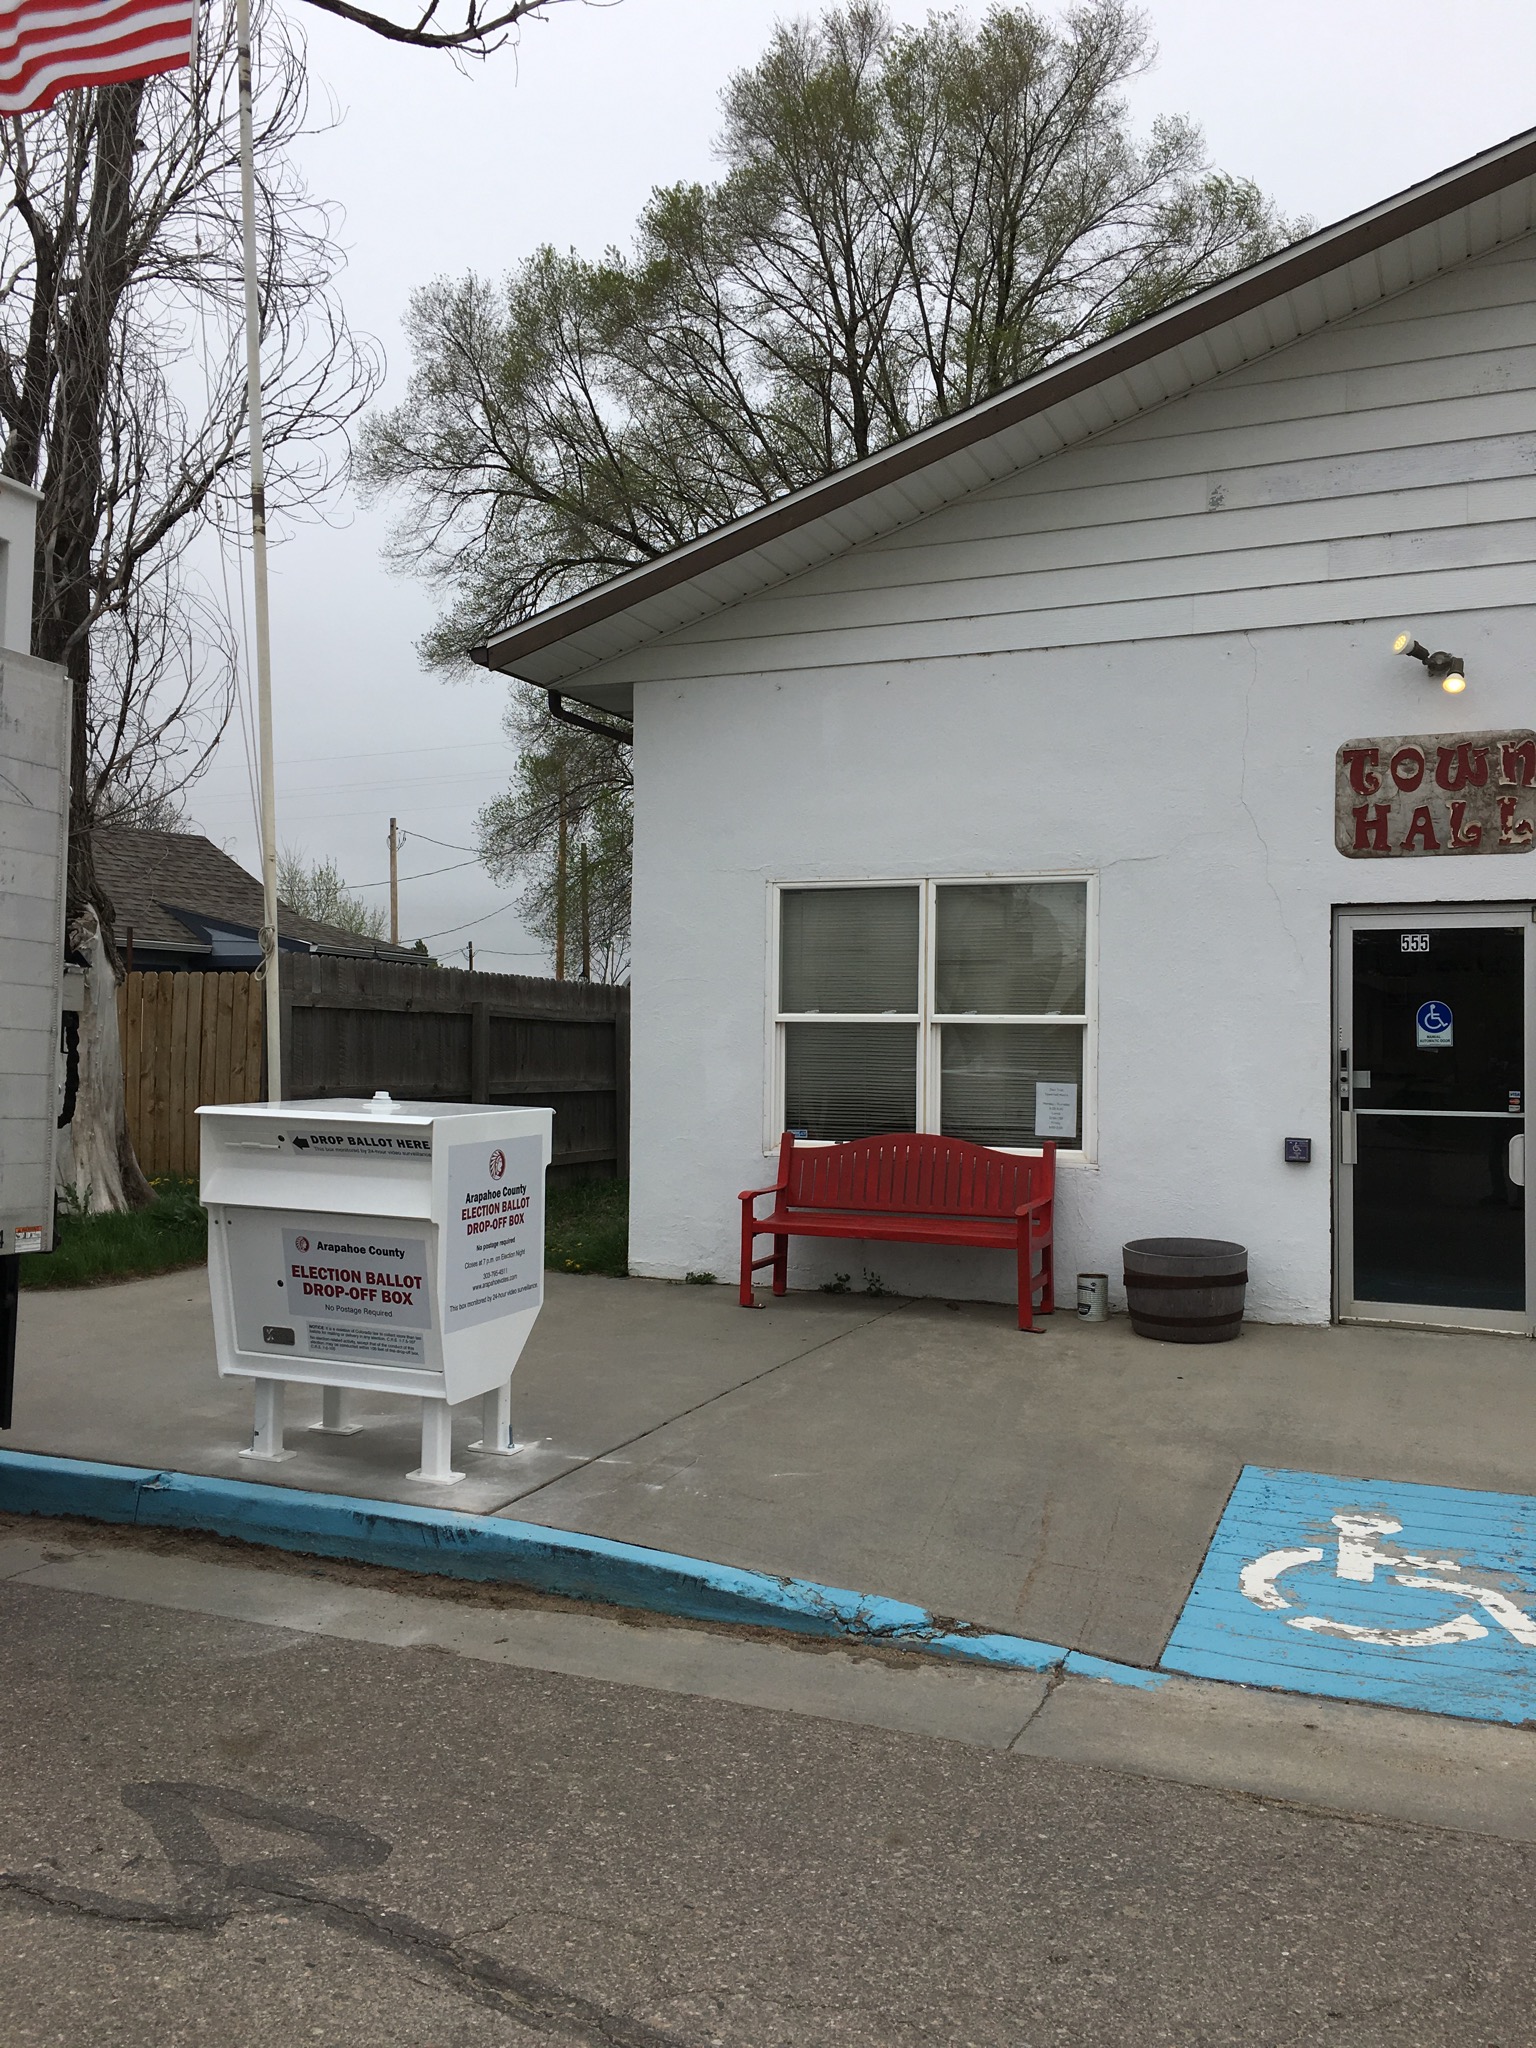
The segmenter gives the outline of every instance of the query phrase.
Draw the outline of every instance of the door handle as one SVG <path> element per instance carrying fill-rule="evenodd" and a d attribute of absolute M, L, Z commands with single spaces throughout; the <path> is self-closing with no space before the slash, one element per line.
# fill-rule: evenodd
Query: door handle
<path fill-rule="evenodd" d="M 1513 1185 L 1521 1188 L 1525 1187 L 1525 1137 L 1522 1132 L 1510 1138 L 1508 1150 L 1508 1170 L 1509 1178 Z"/>
<path fill-rule="evenodd" d="M 1358 1163 L 1355 1113 L 1346 1109 L 1341 1112 L 1340 1123 L 1340 1156 L 1341 1164 L 1353 1167 Z"/>

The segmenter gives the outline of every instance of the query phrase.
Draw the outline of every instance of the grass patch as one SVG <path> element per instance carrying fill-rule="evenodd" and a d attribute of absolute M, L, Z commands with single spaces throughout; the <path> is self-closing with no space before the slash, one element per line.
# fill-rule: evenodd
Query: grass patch
<path fill-rule="evenodd" d="M 546 1195 L 546 1267 L 558 1270 L 624 1277 L 628 1271 L 628 1182 L 612 1178 L 549 1183 Z"/>
<path fill-rule="evenodd" d="M 19 1269 L 23 1288 L 48 1289 L 89 1286 L 201 1264 L 207 1257 L 207 1222 L 194 1182 L 170 1177 L 155 1181 L 156 1201 L 143 1211 L 104 1215 L 59 1213 L 53 1254 L 22 1257 Z M 553 1269 L 624 1277 L 628 1270 L 628 1182 L 595 1179 L 550 1184 L 547 1190 L 545 1265 Z"/>
<path fill-rule="evenodd" d="M 50 1289 L 88 1286 L 200 1264 L 206 1259 L 207 1233 L 206 1213 L 198 1202 L 196 1184 L 174 1176 L 155 1180 L 156 1200 L 144 1210 L 102 1215 L 60 1212 L 56 1220 L 55 1249 L 51 1255 L 27 1255 L 19 1263 L 20 1282 L 23 1288 Z"/>

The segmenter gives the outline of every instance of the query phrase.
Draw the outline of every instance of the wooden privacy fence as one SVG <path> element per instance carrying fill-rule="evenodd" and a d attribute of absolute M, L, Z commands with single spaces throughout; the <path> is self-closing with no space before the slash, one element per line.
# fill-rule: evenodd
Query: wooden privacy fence
<path fill-rule="evenodd" d="M 198 1169 L 197 1108 L 199 1104 L 258 1100 L 263 1092 L 262 999 L 260 983 L 249 973 L 150 972 L 129 974 L 118 990 L 128 1124 L 142 1170 L 151 1177 L 172 1173 L 195 1177 Z"/>
<path fill-rule="evenodd" d="M 284 1091 L 295 1096 L 370 1095 L 381 1087 L 400 1099 L 482 1102 L 554 1107 L 553 1167 L 558 1177 L 598 1174 L 628 1176 L 630 990 L 616 987 L 324 956 L 299 956 L 282 964 Z"/>
<path fill-rule="evenodd" d="M 380 1088 L 403 1100 L 492 1102 L 555 1108 L 553 1169 L 559 1177 L 628 1173 L 629 1095 L 629 989 L 327 956 L 285 955 L 282 962 L 283 1091 L 290 1097 L 369 1096 Z M 119 992 L 129 1130 L 146 1174 L 197 1174 L 197 1105 L 258 1100 L 264 1094 L 262 988 L 250 973 L 130 974 Z"/>

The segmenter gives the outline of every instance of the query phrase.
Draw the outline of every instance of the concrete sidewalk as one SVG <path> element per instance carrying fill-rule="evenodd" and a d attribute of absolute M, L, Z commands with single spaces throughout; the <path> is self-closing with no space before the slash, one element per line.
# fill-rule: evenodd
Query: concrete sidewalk
<path fill-rule="evenodd" d="M 1243 1463 L 1523 1492 L 1536 1472 L 1532 1347 L 1520 1340 L 1414 1332 L 1249 1326 L 1237 1344 L 1193 1348 L 1140 1341 L 1122 1318 L 1096 1327 L 1059 1314 L 1038 1337 L 1021 1336 L 1005 1307 L 800 1294 L 749 1316 L 730 1290 L 550 1274 L 547 1308 L 513 1379 L 517 1458 L 476 1457 L 477 1407 L 456 1418 L 456 1459 L 470 1477 L 448 1490 L 405 1482 L 418 1445 L 416 1403 L 358 1396 L 355 1438 L 309 1437 L 319 1393 L 291 1392 L 288 1441 L 299 1455 L 271 1472 L 275 1484 L 493 1513 L 911 1600 L 944 1615 L 1134 1663 L 1156 1662 Z M 23 1297 L 15 1425 L 5 1447 L 248 1479 L 249 1387 L 215 1376 L 205 1276 L 192 1272 L 100 1290 Z"/>

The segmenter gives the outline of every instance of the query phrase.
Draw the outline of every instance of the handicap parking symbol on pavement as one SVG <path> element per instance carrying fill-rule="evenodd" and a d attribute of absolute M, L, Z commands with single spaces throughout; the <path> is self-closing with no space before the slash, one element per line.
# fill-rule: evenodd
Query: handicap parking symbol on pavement
<path fill-rule="evenodd" d="M 1536 1719 L 1536 1498 L 1248 1467 L 1242 1473 L 1161 1662 L 1166 1671 L 1504 1722 Z"/>

